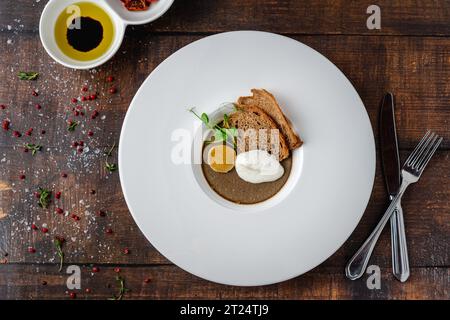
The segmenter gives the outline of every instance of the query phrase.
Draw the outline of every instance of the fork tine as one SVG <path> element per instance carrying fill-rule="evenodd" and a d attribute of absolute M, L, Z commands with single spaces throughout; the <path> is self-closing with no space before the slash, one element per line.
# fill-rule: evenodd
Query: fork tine
<path fill-rule="evenodd" d="M 410 166 L 412 162 L 412 161 L 419 153 L 419 152 L 424 144 L 428 139 L 431 131 L 429 129 L 410 155 L 405 162 L 406 165 Z"/>
<path fill-rule="evenodd" d="M 423 162 L 418 167 L 418 171 L 421 172 L 423 171 L 433 155 L 443 140 L 443 139 L 441 136 L 437 142 L 436 142 L 431 150 L 423 160 Z"/>
<path fill-rule="evenodd" d="M 431 132 L 427 139 L 421 147 L 419 151 L 412 160 L 410 165 L 414 168 L 417 164 L 419 160 L 423 155 L 427 148 L 428 147 L 429 147 L 436 135 L 434 132 Z"/>
<path fill-rule="evenodd" d="M 418 169 L 420 165 L 426 158 L 429 152 L 433 147 L 436 140 L 439 138 L 437 134 L 431 133 L 433 134 L 431 135 L 427 144 L 423 146 L 423 150 L 422 151 L 418 156 L 416 160 L 414 161 L 412 166 L 414 169 Z M 433 136 L 433 138 L 431 138 L 431 136 Z"/>

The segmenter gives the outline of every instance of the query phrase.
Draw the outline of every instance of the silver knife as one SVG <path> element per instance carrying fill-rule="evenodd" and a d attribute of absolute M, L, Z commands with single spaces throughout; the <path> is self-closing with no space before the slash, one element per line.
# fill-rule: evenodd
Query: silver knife
<path fill-rule="evenodd" d="M 384 177 L 388 194 L 391 200 L 396 196 L 401 183 L 400 159 L 399 158 L 397 138 L 395 122 L 394 99 L 392 93 L 387 93 L 384 97 L 381 103 L 380 120 L 380 128 L 379 132 L 381 153 L 381 160 Z M 410 273 L 404 224 L 403 213 L 400 202 L 399 202 L 390 220 L 391 226 L 391 240 L 392 254 L 393 274 L 399 281 L 404 282 L 409 278 Z"/>

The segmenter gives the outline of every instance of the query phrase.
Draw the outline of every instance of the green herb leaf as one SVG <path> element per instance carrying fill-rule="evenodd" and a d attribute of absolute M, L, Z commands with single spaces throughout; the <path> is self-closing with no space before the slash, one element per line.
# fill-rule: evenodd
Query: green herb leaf
<path fill-rule="evenodd" d="M 236 143 L 235 138 L 238 134 L 237 128 L 229 128 L 229 116 L 226 114 L 224 114 L 223 127 L 222 127 L 217 124 L 211 124 L 208 117 L 206 113 L 202 113 L 200 117 L 194 110 L 194 108 L 187 110 L 191 112 L 199 119 L 210 129 L 214 130 L 214 142 L 218 142 L 225 141 L 229 138 L 233 140 L 233 144 L 236 148 Z M 207 142 L 211 143 L 212 141 Z"/>
<path fill-rule="evenodd" d="M 238 132 L 237 128 L 233 128 L 235 127 L 226 129 L 225 130 L 228 136 L 232 137 L 236 137 L 238 136 Z"/>
<path fill-rule="evenodd" d="M 47 209 L 51 199 L 51 191 L 48 190 L 44 188 L 39 188 L 39 198 L 38 205 L 43 208 L 46 209 Z"/>
<path fill-rule="evenodd" d="M 218 129 L 215 129 L 214 136 L 214 140 L 215 142 L 226 141 L 227 137 L 227 136 L 226 132 Z"/>
<path fill-rule="evenodd" d="M 109 161 L 105 161 L 105 167 L 109 172 L 113 172 L 117 170 L 118 168 L 116 164 L 112 164 L 107 162 Z"/>
<path fill-rule="evenodd" d="M 28 72 L 20 71 L 18 74 L 19 79 L 22 80 L 36 80 L 38 78 L 39 74 L 40 73 L 34 72 Z"/>
<path fill-rule="evenodd" d="M 68 125 L 68 126 L 67 130 L 70 131 L 75 131 L 75 129 L 78 125 L 78 122 L 74 121 L 70 121 Z"/>
<path fill-rule="evenodd" d="M 119 291 L 117 295 L 113 295 L 112 298 L 107 299 L 109 300 L 122 300 L 123 297 L 125 293 L 129 291 L 129 289 L 125 287 L 125 279 L 122 277 L 118 275 L 116 278 L 116 280 L 119 285 Z"/>
<path fill-rule="evenodd" d="M 202 113 L 200 117 L 194 110 L 194 108 L 190 108 L 192 109 L 187 110 L 192 113 L 207 126 L 207 127 L 212 129 L 212 128 L 209 122 L 209 118 L 207 114 L 206 113 Z"/>
<path fill-rule="evenodd" d="M 39 151 L 41 151 L 42 147 L 41 145 L 31 144 L 26 144 L 25 143 L 24 148 L 31 151 L 32 155 L 34 155 Z"/>
<path fill-rule="evenodd" d="M 201 118 L 202 121 L 206 124 L 210 123 L 209 122 L 209 118 L 207 114 L 206 113 L 202 113 Z"/>
<path fill-rule="evenodd" d="M 64 251 L 63 253 L 62 248 L 64 241 L 65 240 L 61 237 L 55 237 L 54 240 L 54 244 L 56 248 L 58 257 L 59 257 L 60 262 L 59 265 L 59 271 L 61 272 L 63 266 L 64 258 Z"/>

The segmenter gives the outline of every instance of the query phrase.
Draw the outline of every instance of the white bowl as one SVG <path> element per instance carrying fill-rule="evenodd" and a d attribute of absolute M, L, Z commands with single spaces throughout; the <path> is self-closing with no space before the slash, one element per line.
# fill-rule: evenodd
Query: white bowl
<path fill-rule="evenodd" d="M 88 69 L 96 67 L 108 61 L 118 50 L 122 42 L 126 27 L 130 24 L 134 25 L 147 23 L 158 18 L 166 12 L 170 7 L 174 0 L 161 0 L 153 4 L 150 10 L 139 12 L 131 12 L 126 9 L 119 0 L 50 0 L 45 7 L 41 15 L 39 27 L 40 38 L 43 45 L 48 54 L 57 62 L 67 67 L 78 69 Z M 56 43 L 54 32 L 55 23 L 60 13 L 68 6 L 78 2 L 89 2 L 94 3 L 102 8 L 110 16 L 115 28 L 114 39 L 109 49 L 103 55 L 96 59 L 87 61 L 81 61 L 70 58 L 61 51 Z"/>

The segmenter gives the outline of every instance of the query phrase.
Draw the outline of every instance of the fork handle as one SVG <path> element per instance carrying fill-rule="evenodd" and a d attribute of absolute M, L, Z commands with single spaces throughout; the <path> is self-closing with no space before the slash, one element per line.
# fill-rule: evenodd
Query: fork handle
<path fill-rule="evenodd" d="M 355 254 L 349 261 L 345 269 L 346 277 L 352 280 L 355 280 L 359 278 L 363 275 L 365 271 L 371 255 L 378 239 L 383 229 L 387 223 L 403 194 L 410 183 L 403 179 L 402 183 L 397 194 L 393 199 L 384 214 L 375 228 L 370 235 L 359 249 Z"/>
<path fill-rule="evenodd" d="M 399 281 L 404 282 L 408 279 L 410 274 L 408 254 L 405 232 L 403 213 L 401 205 L 401 200 L 399 199 L 398 203 L 390 219 L 391 227 L 391 240 L 392 256 L 393 274 Z"/>

